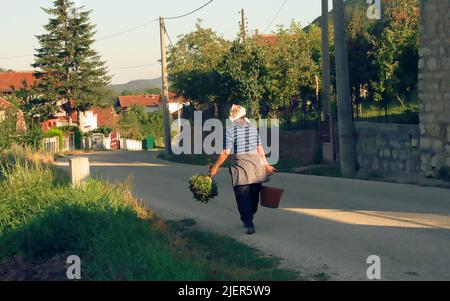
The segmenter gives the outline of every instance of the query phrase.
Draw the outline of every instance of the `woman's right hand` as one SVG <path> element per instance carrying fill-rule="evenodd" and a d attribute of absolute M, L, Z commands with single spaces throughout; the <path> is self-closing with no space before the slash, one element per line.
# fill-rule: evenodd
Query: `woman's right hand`
<path fill-rule="evenodd" d="M 274 174 L 275 171 L 276 173 L 276 169 L 272 166 L 268 165 L 265 166 L 267 174 L 270 176 Z"/>
<path fill-rule="evenodd" d="M 209 168 L 209 176 L 212 178 L 217 174 L 218 170 L 217 166 L 216 168 L 215 165 L 211 165 L 207 168 Z"/>

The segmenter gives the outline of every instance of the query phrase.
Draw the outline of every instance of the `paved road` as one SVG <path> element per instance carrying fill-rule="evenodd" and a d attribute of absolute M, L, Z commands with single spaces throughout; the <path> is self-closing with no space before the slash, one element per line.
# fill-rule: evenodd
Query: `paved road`
<path fill-rule="evenodd" d="M 450 190 L 399 184 L 286 174 L 282 174 L 272 177 L 272 185 L 277 186 L 285 185 L 286 190 L 280 210 L 260 208 L 255 219 L 257 233 L 251 236 L 245 235 L 239 219 L 227 169 L 222 169 L 217 178 L 220 196 L 205 206 L 194 201 L 187 187 L 187 180 L 193 173 L 205 173 L 207 168 L 167 162 L 157 159 L 154 152 L 100 152 L 87 155 L 90 159 L 92 173 L 112 180 L 125 179 L 132 174 L 135 185 L 135 195 L 143 200 L 153 210 L 166 219 L 194 218 L 202 227 L 234 237 L 240 241 L 258 248 L 268 255 L 272 254 L 284 259 L 284 265 L 304 272 L 309 276 L 324 272 L 334 280 L 367 280 L 366 273 L 368 266 L 366 260 L 369 255 L 380 256 L 382 280 L 450 280 Z"/>

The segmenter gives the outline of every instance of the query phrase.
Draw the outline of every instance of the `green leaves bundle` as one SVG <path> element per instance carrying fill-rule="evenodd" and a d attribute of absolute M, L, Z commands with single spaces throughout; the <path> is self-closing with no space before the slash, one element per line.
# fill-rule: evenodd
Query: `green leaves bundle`
<path fill-rule="evenodd" d="M 193 175 L 189 180 L 189 188 L 193 194 L 193 195 L 196 200 L 205 204 L 218 195 L 217 182 L 210 177 L 206 175 Z"/>

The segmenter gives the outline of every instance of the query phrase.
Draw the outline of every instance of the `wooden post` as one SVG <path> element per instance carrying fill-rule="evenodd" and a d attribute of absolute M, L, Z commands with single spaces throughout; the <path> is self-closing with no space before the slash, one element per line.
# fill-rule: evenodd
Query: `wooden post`
<path fill-rule="evenodd" d="M 242 42 L 245 43 L 246 39 L 246 25 L 245 14 L 244 9 L 241 9 L 241 24 L 242 38 Z"/>

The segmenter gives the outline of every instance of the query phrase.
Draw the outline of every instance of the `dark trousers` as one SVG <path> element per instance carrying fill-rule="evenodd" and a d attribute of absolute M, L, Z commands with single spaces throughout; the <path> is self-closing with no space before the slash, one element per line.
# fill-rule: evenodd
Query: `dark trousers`
<path fill-rule="evenodd" d="M 234 187 L 234 191 L 236 199 L 239 212 L 242 220 L 246 227 L 253 226 L 253 216 L 257 211 L 259 200 L 259 193 L 261 188 L 261 184 L 260 183 L 254 184 L 238 186 Z"/>

